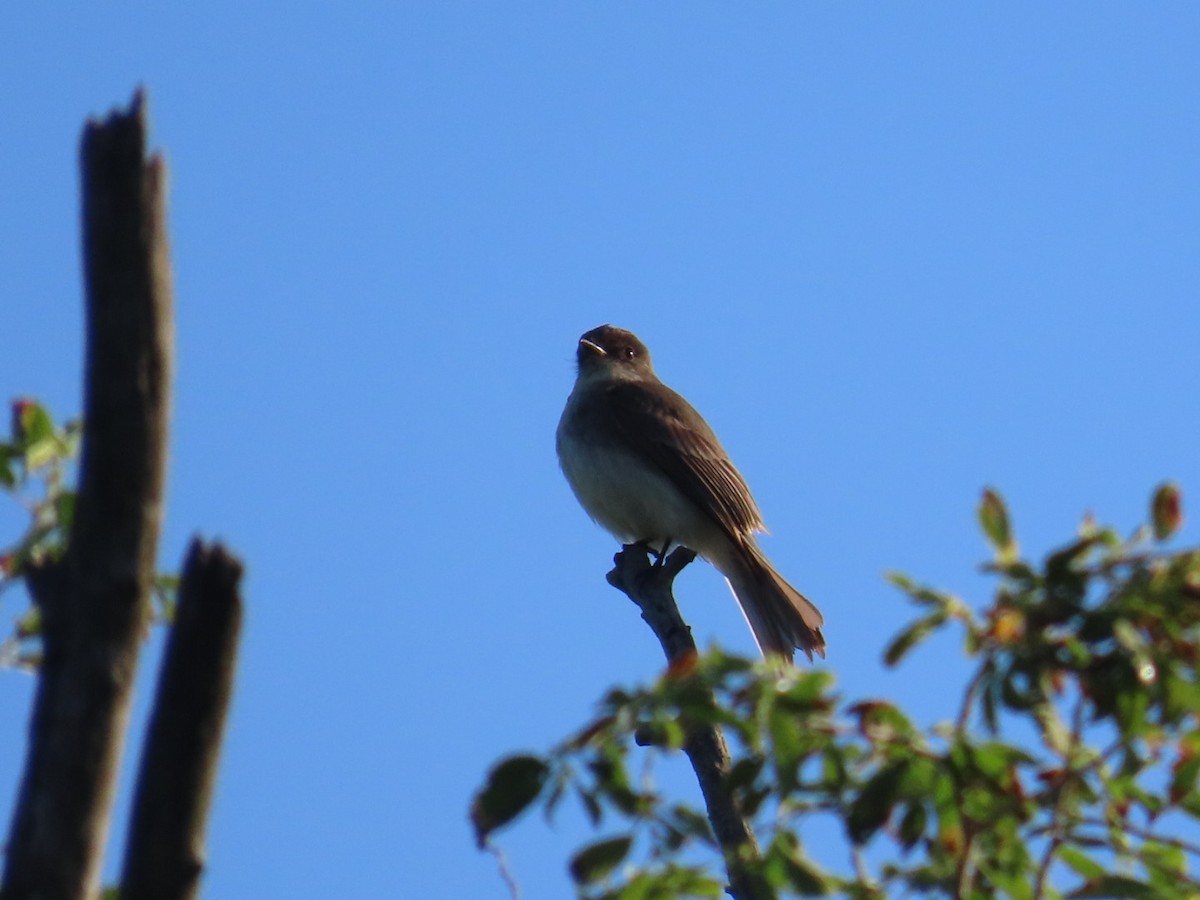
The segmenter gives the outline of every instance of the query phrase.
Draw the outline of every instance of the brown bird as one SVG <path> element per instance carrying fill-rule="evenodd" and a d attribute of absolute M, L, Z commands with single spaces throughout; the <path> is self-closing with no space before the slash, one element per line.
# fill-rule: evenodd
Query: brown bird
<path fill-rule="evenodd" d="M 586 513 L 624 544 L 643 544 L 664 555 L 672 546 L 686 546 L 711 563 L 725 576 L 762 653 L 778 654 L 791 661 L 795 648 L 824 657 L 823 617 L 813 604 L 778 574 L 760 549 L 754 535 L 767 529 L 748 487 L 707 423 L 685 399 L 662 383 L 654 373 L 648 349 L 630 332 L 605 324 L 582 335 L 577 348 L 578 375 L 557 429 L 557 453 L 565 476 Z"/>

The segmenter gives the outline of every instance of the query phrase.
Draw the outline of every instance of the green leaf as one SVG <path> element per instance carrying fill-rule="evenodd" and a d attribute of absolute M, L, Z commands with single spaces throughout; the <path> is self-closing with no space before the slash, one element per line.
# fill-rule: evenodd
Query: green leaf
<path fill-rule="evenodd" d="M 1179 803 L 1196 789 L 1197 777 L 1200 772 L 1200 756 L 1182 759 L 1174 768 L 1168 795 L 1170 802 L 1174 804 Z"/>
<path fill-rule="evenodd" d="M 901 846 L 907 851 L 912 849 L 923 835 L 927 825 L 928 817 L 926 806 L 923 802 L 915 802 L 910 804 L 900 822 L 898 830 L 898 836 Z"/>
<path fill-rule="evenodd" d="M 734 791 L 752 786 L 757 780 L 763 769 L 765 762 L 764 758 L 757 756 L 746 756 L 734 762 L 725 780 L 725 785 L 729 790 Z"/>
<path fill-rule="evenodd" d="M 1161 890 L 1142 881 L 1124 875 L 1105 875 L 1091 880 L 1064 896 L 1073 900 L 1112 900 L 1112 898 L 1125 898 L 1125 900 L 1162 900 Z"/>
<path fill-rule="evenodd" d="M 711 845 L 715 844 L 709 819 L 702 813 L 683 804 L 675 804 L 664 818 L 671 828 L 681 837 L 690 840 L 697 840 Z"/>
<path fill-rule="evenodd" d="M 69 533 L 72 526 L 76 502 L 76 493 L 71 490 L 63 490 L 54 497 L 54 505 L 58 527 L 65 533 Z"/>
<path fill-rule="evenodd" d="M 1081 538 L 1052 553 L 1046 558 L 1045 567 L 1049 572 L 1053 572 L 1069 570 L 1071 566 L 1100 542 L 1099 538 L 1093 535 Z"/>
<path fill-rule="evenodd" d="M 16 486 L 16 477 L 12 469 L 12 463 L 19 458 L 19 454 L 8 443 L 0 443 L 0 486 L 10 489 Z"/>
<path fill-rule="evenodd" d="M 24 456 L 24 464 L 27 471 L 37 469 L 63 454 L 60 442 L 56 437 L 53 422 L 48 412 L 39 404 L 26 400 L 18 400 L 13 404 L 14 439 L 17 446 Z"/>
<path fill-rule="evenodd" d="M 577 788 L 577 792 L 581 803 L 592 827 L 598 826 L 603 816 L 603 809 L 599 801 L 596 796 L 595 792 L 581 788 Z"/>
<path fill-rule="evenodd" d="M 782 830 L 776 834 L 764 856 L 764 874 L 770 883 L 777 886 L 784 885 L 801 896 L 824 896 L 830 893 L 832 886 L 826 876 L 806 857 L 795 834 Z"/>
<path fill-rule="evenodd" d="M 978 743 L 971 748 L 970 759 L 977 770 L 986 777 L 999 784 L 1006 784 L 1013 769 L 1018 763 L 1033 764 L 1035 760 L 1029 753 L 1017 747 L 994 741 Z"/>
<path fill-rule="evenodd" d="M 632 845 L 632 836 L 622 836 L 596 842 L 585 847 L 573 856 L 569 864 L 570 874 L 577 884 L 589 884 L 604 878 L 624 860 Z"/>
<path fill-rule="evenodd" d="M 984 724 L 990 734 L 996 734 L 999 729 L 999 715 L 997 707 L 1000 700 L 1002 686 L 995 677 L 994 666 L 992 662 L 988 661 L 981 667 L 979 676 L 982 689 L 979 696 L 980 714 Z"/>
<path fill-rule="evenodd" d="M 1151 875 L 1167 883 L 1178 884 L 1180 879 L 1186 879 L 1188 867 L 1188 859 L 1182 848 L 1156 841 L 1148 840 L 1142 844 L 1138 852 L 1143 865 Z"/>
<path fill-rule="evenodd" d="M 825 710 L 831 708 L 827 693 L 835 681 L 833 674 L 824 670 L 805 670 L 793 669 L 785 674 L 794 680 L 779 697 L 778 702 L 787 704 L 788 708 L 796 712 L 806 712 L 814 710 Z"/>
<path fill-rule="evenodd" d="M 516 755 L 501 761 L 491 770 L 484 788 L 476 794 L 471 807 L 470 816 L 476 832 L 477 843 L 481 848 L 485 845 L 490 834 L 522 813 L 538 796 L 549 774 L 549 766 L 541 758 L 529 755 Z"/>
<path fill-rule="evenodd" d="M 672 865 L 660 871 L 639 871 L 617 890 L 599 895 L 604 900 L 676 900 L 680 898 L 720 898 L 725 896 L 724 885 L 699 868 Z"/>
<path fill-rule="evenodd" d="M 597 756 L 585 764 L 595 778 L 595 790 L 598 796 L 606 800 L 623 813 L 630 816 L 643 814 L 644 797 L 633 789 L 621 748 L 615 744 L 607 744 L 598 748 Z"/>
<path fill-rule="evenodd" d="M 900 632 L 887 646 L 884 653 L 884 663 L 890 667 L 897 665 L 907 653 L 945 622 L 946 616 L 945 611 L 939 610 L 914 622 Z"/>
<path fill-rule="evenodd" d="M 1082 851 L 1070 845 L 1061 845 L 1057 851 L 1057 857 L 1075 872 L 1089 881 L 1096 881 L 1105 875 L 1105 868 L 1089 857 Z"/>
<path fill-rule="evenodd" d="M 1118 642 L 1135 657 L 1145 655 L 1148 649 L 1144 637 L 1132 623 L 1122 618 L 1112 623 L 1112 633 Z"/>
<path fill-rule="evenodd" d="M 770 710 L 768 724 L 776 769 L 780 782 L 780 788 L 785 791 L 790 791 L 796 786 L 797 768 L 810 744 L 810 740 L 804 730 L 802 720 L 780 704 L 774 704 Z"/>
<path fill-rule="evenodd" d="M 42 405 L 28 399 L 19 399 L 13 403 L 13 429 L 15 442 L 27 449 L 31 444 L 52 439 L 54 435 L 53 419 Z"/>
<path fill-rule="evenodd" d="M 978 511 L 979 522 L 985 535 L 992 546 L 1001 562 L 1007 563 L 1016 560 L 1016 546 L 1013 538 L 1007 509 L 1000 495 L 990 487 L 984 490 Z"/>
<path fill-rule="evenodd" d="M 1047 704 L 1036 706 L 1033 712 L 1033 716 L 1040 728 L 1043 742 L 1059 756 L 1064 756 L 1068 753 L 1071 741 L 1071 734 L 1069 728 L 1062 720 L 1056 708 Z"/>
<path fill-rule="evenodd" d="M 1171 537 L 1178 529 L 1182 522 L 1181 493 L 1177 485 L 1168 482 L 1161 485 L 1156 489 L 1152 500 L 1151 513 L 1154 535 L 1157 541 L 1164 541 Z"/>
<path fill-rule="evenodd" d="M 955 603 L 955 598 L 950 594 L 917 584 L 901 573 L 891 572 L 886 575 L 887 580 L 906 594 L 913 603 L 922 606 L 934 606 L 940 608 L 947 608 Z"/>
<path fill-rule="evenodd" d="M 566 794 L 570 781 L 570 770 L 565 767 L 559 769 L 551 783 L 543 804 L 543 813 L 547 824 L 552 823 L 556 812 Z"/>
<path fill-rule="evenodd" d="M 16 622 L 14 632 L 17 638 L 24 639 L 38 636 L 42 631 L 43 618 L 41 608 L 37 606 L 31 606 Z"/>
<path fill-rule="evenodd" d="M 885 701 L 875 700 L 867 700 L 852 704 L 846 708 L 846 712 L 858 717 L 860 732 L 870 740 L 883 743 L 912 738 L 914 731 L 912 724 L 903 713 L 894 705 Z"/>
<path fill-rule="evenodd" d="M 821 755 L 821 781 L 826 790 L 840 791 L 846 784 L 848 779 L 847 765 L 844 748 L 835 744 L 825 748 Z"/>
<path fill-rule="evenodd" d="M 678 719 L 657 718 L 652 721 L 646 723 L 638 728 L 635 734 L 637 745 L 643 747 L 653 747 L 665 749 L 681 749 L 686 740 L 686 733 Z"/>
<path fill-rule="evenodd" d="M 26 446 L 24 457 L 26 469 L 31 471 L 45 466 L 59 455 L 59 443 L 52 438 L 36 441 L 30 441 Z"/>
<path fill-rule="evenodd" d="M 846 816 L 846 828 L 851 841 L 860 845 L 869 840 L 879 828 L 886 823 L 896 803 L 901 783 L 909 764 L 907 760 L 901 760 L 877 772 L 867 783 L 860 794 L 851 804 Z"/>

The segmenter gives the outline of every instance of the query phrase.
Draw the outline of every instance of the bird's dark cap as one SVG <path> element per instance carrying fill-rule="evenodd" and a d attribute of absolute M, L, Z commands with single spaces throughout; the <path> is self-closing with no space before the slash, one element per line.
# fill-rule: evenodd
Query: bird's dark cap
<path fill-rule="evenodd" d="M 612 361 L 649 363 L 649 351 L 645 346 L 632 332 L 606 324 L 592 329 L 582 335 L 580 339 L 577 354 L 581 366 L 592 359 L 607 358 Z"/>

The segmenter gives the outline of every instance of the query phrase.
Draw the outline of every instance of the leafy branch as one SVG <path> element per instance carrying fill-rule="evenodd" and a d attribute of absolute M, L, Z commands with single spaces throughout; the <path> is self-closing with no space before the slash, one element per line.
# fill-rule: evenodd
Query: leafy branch
<path fill-rule="evenodd" d="M 0 488 L 29 514 L 25 530 L 0 556 L 0 595 L 17 585 L 29 571 L 63 559 L 73 524 L 76 499 L 75 483 L 82 430 L 81 420 L 73 419 L 57 426 L 48 410 L 41 403 L 22 397 L 11 404 L 11 435 L 8 441 L 0 441 Z M 0 668 L 37 669 L 42 661 L 42 614 L 38 606 L 32 604 L 14 619 L 12 633 L 0 641 Z M 172 622 L 180 578 L 173 573 L 157 573 L 153 581 L 151 622 Z"/>
<path fill-rule="evenodd" d="M 953 594 L 893 574 L 890 579 L 921 612 L 883 651 L 889 665 L 898 665 L 929 636 L 953 627 L 974 667 L 949 722 L 919 730 L 896 705 L 877 699 L 845 701 L 826 670 L 783 670 L 710 650 L 686 666 L 671 666 L 653 685 L 609 691 L 588 723 L 549 751 L 506 758 L 495 766 L 473 802 L 472 817 L 481 845 L 491 845 L 495 832 L 534 806 L 550 817 L 571 798 L 603 835 L 574 854 L 568 866 L 580 898 L 718 897 L 725 889 L 717 846 L 703 811 L 661 795 L 648 776 L 656 759 L 678 755 L 692 727 L 720 725 L 730 742 L 729 786 L 764 850 L 746 863 L 778 894 L 880 898 L 908 892 L 945 897 L 1191 897 L 1199 893 L 1200 842 L 1179 836 L 1200 824 L 1200 677 L 1200 551 L 1165 548 L 1182 520 L 1179 489 L 1164 484 L 1152 498 L 1149 523 L 1126 538 L 1086 520 L 1077 537 L 1036 563 L 1020 556 L 1006 507 L 996 491 L 984 492 L 979 521 L 995 555 L 983 568 L 997 580 L 991 601 L 977 610 Z M 831 814 L 841 822 L 849 861 L 841 867 L 812 859 L 800 835 L 806 822 Z"/>

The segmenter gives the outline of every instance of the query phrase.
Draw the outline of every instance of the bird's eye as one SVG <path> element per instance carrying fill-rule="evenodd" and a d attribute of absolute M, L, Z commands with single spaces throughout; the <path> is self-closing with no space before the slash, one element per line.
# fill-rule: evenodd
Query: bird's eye
<path fill-rule="evenodd" d="M 627 359 L 634 359 L 636 356 L 636 350 L 632 347 L 626 347 L 624 350 L 624 354 Z"/>

